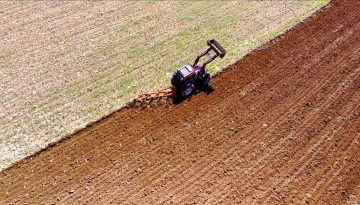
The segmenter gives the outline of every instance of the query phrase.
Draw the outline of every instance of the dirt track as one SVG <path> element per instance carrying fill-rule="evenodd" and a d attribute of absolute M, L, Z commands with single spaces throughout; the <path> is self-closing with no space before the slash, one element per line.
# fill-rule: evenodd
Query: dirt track
<path fill-rule="evenodd" d="M 214 92 L 209 95 L 199 94 L 188 101 L 176 106 L 162 106 L 146 109 L 127 109 L 114 114 L 41 153 L 16 165 L 0 174 L 0 204 L 53 204 L 192 204 L 296 204 L 301 203 L 324 204 L 358 204 L 360 200 L 360 66 L 360 3 L 355 0 L 341 3 L 332 2 L 331 6 L 318 13 L 286 34 L 247 56 L 212 80 Z"/>

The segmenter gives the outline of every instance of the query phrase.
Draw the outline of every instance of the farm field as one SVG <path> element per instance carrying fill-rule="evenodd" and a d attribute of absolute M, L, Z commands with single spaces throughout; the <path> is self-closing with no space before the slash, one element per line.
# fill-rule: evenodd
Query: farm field
<path fill-rule="evenodd" d="M 359 204 L 360 198 L 360 44 L 360 1 L 332 1 L 328 6 L 281 36 L 262 46 L 215 76 L 211 83 L 214 90 L 210 95 L 200 93 L 184 103 L 176 105 L 165 104 L 151 108 L 127 108 L 113 114 L 76 133 L 69 138 L 28 159 L 22 161 L 0 173 L 0 204 L 192 204 Z"/>
<path fill-rule="evenodd" d="M 224 60 L 215 62 L 209 69 L 213 75 L 239 59 L 250 51 L 285 31 L 329 2 L 326 0 L 309 1 L 219 1 L 215 2 L 201 1 L 147 1 L 107 1 L 103 2 L 89 1 L 52 1 L 46 2 L 32 1 L 0 1 L 0 37 L 1 41 L 0 52 L 0 170 L 62 138 L 121 107 L 139 93 L 155 90 L 168 85 L 171 72 L 183 65 L 192 62 L 196 54 L 204 48 L 207 39 L 216 38 L 229 52 Z"/>

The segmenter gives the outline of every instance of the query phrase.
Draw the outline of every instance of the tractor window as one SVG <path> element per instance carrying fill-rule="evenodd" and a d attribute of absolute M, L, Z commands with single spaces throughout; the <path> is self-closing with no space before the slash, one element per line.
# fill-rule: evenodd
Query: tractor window
<path fill-rule="evenodd" d="M 184 67 L 179 70 L 179 71 L 183 77 L 185 77 L 191 74 L 193 71 L 194 69 L 190 66 L 188 65 Z"/>

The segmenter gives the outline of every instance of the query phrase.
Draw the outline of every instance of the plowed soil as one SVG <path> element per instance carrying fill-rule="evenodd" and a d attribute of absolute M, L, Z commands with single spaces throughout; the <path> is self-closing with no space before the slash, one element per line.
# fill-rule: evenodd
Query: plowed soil
<path fill-rule="evenodd" d="M 75 134 L 68 139 L 0 173 L 0 204 L 285 204 L 360 204 L 360 54 L 360 1 L 335 2 L 290 31 L 253 52 L 214 78 L 211 84 L 215 91 L 208 95 L 201 93 L 180 105 L 163 105 L 152 108 L 124 109 Z"/>

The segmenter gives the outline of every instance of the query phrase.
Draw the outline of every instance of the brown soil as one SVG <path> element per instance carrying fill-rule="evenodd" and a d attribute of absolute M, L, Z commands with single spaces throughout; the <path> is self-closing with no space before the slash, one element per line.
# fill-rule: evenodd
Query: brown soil
<path fill-rule="evenodd" d="M 214 78 L 211 84 L 215 90 L 209 95 L 201 93 L 184 103 L 174 106 L 165 105 L 146 109 L 124 109 L 75 134 L 70 138 L 0 173 L 0 204 L 192 204 L 299 204 L 303 203 L 320 204 L 358 204 L 360 199 L 360 103 L 360 11 L 360 2 L 356 1 L 335 2 L 289 32 L 250 54 Z"/>

